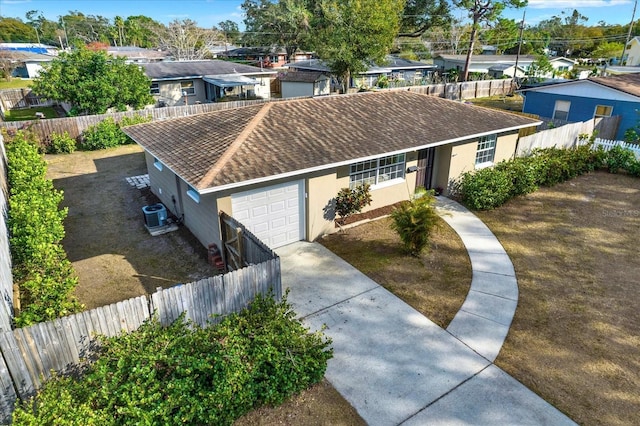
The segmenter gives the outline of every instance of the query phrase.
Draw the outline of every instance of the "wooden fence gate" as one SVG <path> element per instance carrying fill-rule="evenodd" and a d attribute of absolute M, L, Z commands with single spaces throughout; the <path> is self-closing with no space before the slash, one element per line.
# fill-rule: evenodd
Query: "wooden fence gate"
<path fill-rule="evenodd" d="M 244 267 L 243 250 L 243 228 L 237 225 L 234 220 L 223 212 L 220 212 L 220 219 L 221 233 L 223 256 L 228 270 L 237 270 Z"/>

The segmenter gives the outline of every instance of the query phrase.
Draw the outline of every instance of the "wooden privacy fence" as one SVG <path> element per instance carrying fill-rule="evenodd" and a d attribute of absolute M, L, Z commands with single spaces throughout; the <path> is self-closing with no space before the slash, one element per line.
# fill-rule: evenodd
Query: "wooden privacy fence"
<path fill-rule="evenodd" d="M 230 270 L 234 270 L 242 268 L 246 266 L 263 262 L 277 256 L 274 252 L 254 235 L 246 229 L 244 225 L 221 210 L 220 215 L 221 236 L 223 247 L 223 254 L 226 266 Z"/>
<path fill-rule="evenodd" d="M 13 283 L 11 261 L 8 230 L 6 221 L 7 217 L 8 199 L 8 188 L 6 170 L 6 153 L 4 147 L 2 135 L 0 133 L 0 331 L 10 330 L 11 328 L 13 309 Z"/>
<path fill-rule="evenodd" d="M 192 105 L 155 108 L 148 108 L 143 110 L 119 112 L 106 114 L 36 120 L 0 122 L 1 127 L 16 130 L 29 129 L 35 132 L 41 140 L 46 140 L 51 133 L 63 134 L 66 130 L 71 138 L 78 138 L 89 127 L 99 123 L 108 117 L 112 117 L 115 121 L 119 121 L 126 116 L 130 117 L 138 115 L 150 117 L 152 121 L 188 116 L 207 112 L 230 109 L 268 102 L 271 100 L 246 100 L 242 101 L 196 104 Z"/>
<path fill-rule="evenodd" d="M 7 89 L 0 91 L 0 112 L 4 113 L 9 110 L 16 108 L 26 108 L 34 106 L 50 106 L 55 103 L 35 95 L 33 93 L 30 88 L 20 88 L 18 89 Z"/>
<path fill-rule="evenodd" d="M 402 90 L 409 90 L 413 92 L 427 94 L 453 100 L 461 100 L 495 96 L 505 96 L 513 92 L 513 84 L 512 79 L 501 79 L 497 80 L 482 80 L 456 83 L 436 84 L 421 86 L 413 86 Z"/>
<path fill-rule="evenodd" d="M 180 285 L 166 289 L 159 289 L 149 297 L 142 296 L 51 321 L 0 333 L 0 408 L 4 414 L 0 421 L 8 422 L 17 398 L 25 399 L 31 396 L 52 376 L 52 372 L 69 373 L 81 370 L 86 361 L 90 361 L 96 347 L 96 335 L 114 336 L 137 329 L 143 322 L 155 314 L 164 326 L 170 324 L 184 311 L 186 318 L 201 326 L 215 323 L 228 314 L 241 311 L 259 294 L 272 294 L 278 301 L 282 296 L 279 258 L 275 254 L 270 259 L 232 272 L 184 285 Z"/>

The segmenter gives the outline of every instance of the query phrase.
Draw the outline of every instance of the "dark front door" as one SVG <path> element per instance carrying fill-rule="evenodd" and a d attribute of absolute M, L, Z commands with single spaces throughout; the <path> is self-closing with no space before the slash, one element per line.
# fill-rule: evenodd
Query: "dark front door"
<path fill-rule="evenodd" d="M 435 154 L 435 147 L 419 150 L 418 157 L 418 169 L 416 182 L 416 186 L 422 186 L 426 189 L 432 189 L 433 181 L 433 170 Z"/>

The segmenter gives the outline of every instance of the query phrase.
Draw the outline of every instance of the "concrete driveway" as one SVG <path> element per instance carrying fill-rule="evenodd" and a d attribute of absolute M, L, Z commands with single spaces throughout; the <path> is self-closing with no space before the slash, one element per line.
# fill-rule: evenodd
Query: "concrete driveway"
<path fill-rule="evenodd" d="M 575 424 L 560 412 L 457 338 L 431 321 L 318 243 L 299 242 L 275 250 L 281 258 L 283 288 L 290 289 L 289 301 L 308 327 L 316 331 L 326 325 L 325 334 L 333 339 L 334 358 L 329 361 L 326 377 L 370 425 L 478 424 L 561 425 Z"/>

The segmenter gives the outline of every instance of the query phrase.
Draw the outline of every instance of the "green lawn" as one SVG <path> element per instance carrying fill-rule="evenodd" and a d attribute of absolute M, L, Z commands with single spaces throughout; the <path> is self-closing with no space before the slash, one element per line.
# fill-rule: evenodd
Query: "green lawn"
<path fill-rule="evenodd" d="M 59 118 L 53 107 L 35 107 L 29 108 L 12 110 L 5 112 L 5 121 L 15 121 L 36 120 L 36 112 L 42 112 L 45 116 L 45 118 Z"/>
<path fill-rule="evenodd" d="M 4 79 L 0 79 L 0 90 L 9 89 L 25 88 L 31 85 L 32 81 L 28 79 L 13 78 L 9 81 Z"/>
<path fill-rule="evenodd" d="M 506 110 L 516 112 L 522 112 L 523 104 L 523 99 L 521 95 L 517 94 L 512 96 L 495 96 L 482 98 L 478 98 L 469 100 L 473 104 L 490 108 Z"/>

